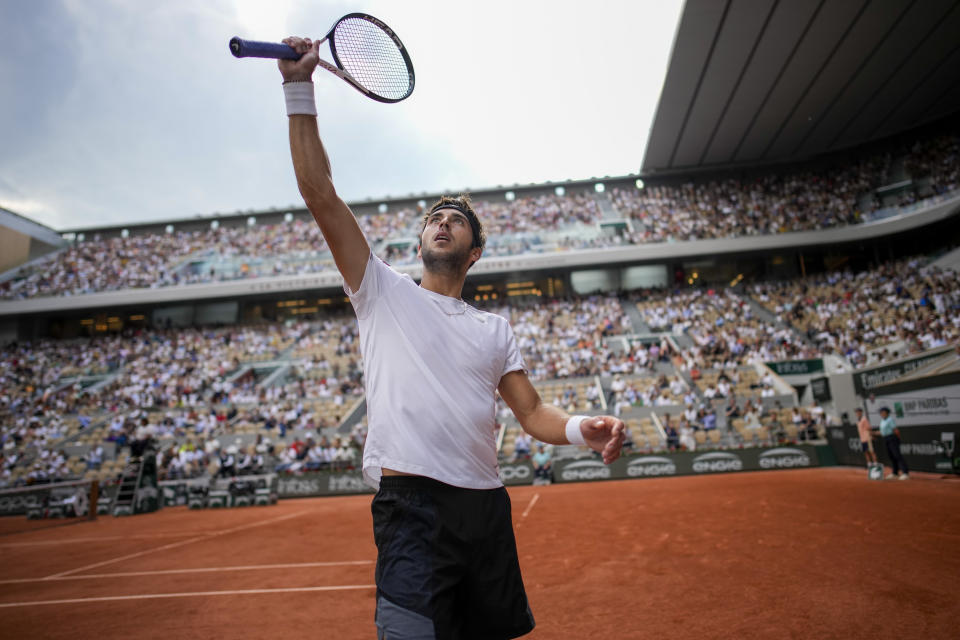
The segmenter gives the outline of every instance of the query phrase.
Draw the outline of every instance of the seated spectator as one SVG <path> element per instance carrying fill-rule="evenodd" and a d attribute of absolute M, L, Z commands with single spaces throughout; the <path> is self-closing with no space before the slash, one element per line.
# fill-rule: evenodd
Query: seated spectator
<path fill-rule="evenodd" d="M 740 407 L 738 407 L 736 397 L 731 395 L 729 399 L 728 403 L 725 409 L 725 415 L 729 424 L 731 420 L 741 417 Z"/>
<path fill-rule="evenodd" d="M 680 420 L 679 437 L 679 445 L 688 451 L 695 451 L 696 447 L 696 441 L 694 435 L 694 429 L 686 418 Z"/>
<path fill-rule="evenodd" d="M 537 452 L 533 454 L 532 459 L 535 475 L 535 479 L 539 480 L 544 483 L 549 484 L 553 482 L 552 461 L 552 454 L 548 451 L 543 443 L 538 443 L 537 448 Z"/>
<path fill-rule="evenodd" d="M 679 447 L 680 444 L 679 435 L 670 418 L 669 414 L 664 414 L 663 426 L 666 437 L 666 442 L 667 446 L 670 451 L 676 451 Z"/>
<path fill-rule="evenodd" d="M 529 457 L 531 453 L 531 447 L 532 441 L 529 435 L 525 432 L 521 430 L 517 435 L 514 441 L 514 457 L 521 460 Z"/>
<path fill-rule="evenodd" d="M 717 420 L 715 410 L 711 407 L 708 406 L 703 412 L 701 419 L 701 422 L 705 431 L 713 430 L 717 428 Z"/>

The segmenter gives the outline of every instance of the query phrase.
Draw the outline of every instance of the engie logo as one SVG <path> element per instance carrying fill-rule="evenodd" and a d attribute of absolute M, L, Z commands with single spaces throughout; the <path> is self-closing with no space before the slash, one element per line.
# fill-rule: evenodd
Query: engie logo
<path fill-rule="evenodd" d="M 843 440 L 845 436 L 843 429 L 837 428 L 831 428 L 829 431 L 832 439 L 837 440 Z"/>
<path fill-rule="evenodd" d="M 808 455 L 803 450 L 786 447 L 768 450 L 760 454 L 759 459 L 759 466 L 764 469 L 807 467 L 811 465 L 811 461 Z"/>
<path fill-rule="evenodd" d="M 737 455 L 731 453 L 721 452 L 713 452 L 701 455 L 695 458 L 692 465 L 694 472 L 699 473 L 722 472 L 741 471 L 743 468 L 743 463 Z"/>
<path fill-rule="evenodd" d="M 563 470 L 561 474 L 562 479 L 567 481 L 586 480 L 609 479 L 611 475 L 609 468 L 601 462 L 597 461 L 588 460 L 573 463 L 566 466 Z"/>
<path fill-rule="evenodd" d="M 671 475 L 676 475 L 676 464 L 670 459 L 665 457 L 655 456 L 646 456 L 630 461 L 627 466 L 626 472 L 629 477 L 645 477 Z"/>
<path fill-rule="evenodd" d="M 532 472 L 530 467 L 525 465 L 517 465 L 515 466 L 511 466 L 501 467 L 499 471 L 499 477 L 502 483 L 513 480 L 522 480 L 529 479 Z"/>

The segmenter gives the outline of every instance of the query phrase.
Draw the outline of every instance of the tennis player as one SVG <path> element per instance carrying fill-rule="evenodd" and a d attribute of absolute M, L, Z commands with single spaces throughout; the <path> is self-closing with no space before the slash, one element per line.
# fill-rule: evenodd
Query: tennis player
<path fill-rule="evenodd" d="M 418 253 L 424 265 L 421 285 L 392 269 L 373 254 L 354 215 L 334 190 L 329 162 L 319 136 L 311 75 L 318 61 L 318 44 L 308 39 L 288 38 L 284 42 L 304 55 L 297 61 L 279 61 L 288 111 L 291 152 L 300 192 L 326 239 L 358 318 L 364 366 L 369 430 L 363 457 L 363 478 L 378 490 L 372 504 L 374 538 L 378 548 L 376 622 L 380 639 L 506 639 L 524 635 L 535 627 L 519 570 L 509 498 L 499 478 L 495 444 L 495 394 L 498 390 L 527 432 L 540 441 L 555 444 L 587 444 L 609 463 L 619 457 L 624 435 L 624 424 L 613 416 L 572 416 L 542 401 L 527 376 L 512 330 L 505 319 L 473 308 L 460 298 L 467 271 L 482 255 L 485 233 L 467 197 L 444 197 L 425 214 Z"/>

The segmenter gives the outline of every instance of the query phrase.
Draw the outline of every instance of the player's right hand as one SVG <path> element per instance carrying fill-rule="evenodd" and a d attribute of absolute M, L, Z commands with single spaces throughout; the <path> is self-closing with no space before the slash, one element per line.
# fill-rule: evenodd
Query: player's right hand
<path fill-rule="evenodd" d="M 313 41 L 309 38 L 303 38 L 292 36 L 281 41 L 291 47 L 302 56 L 297 60 L 278 59 L 278 65 L 284 82 L 290 82 L 311 81 L 311 76 L 318 63 L 320 41 Z"/>

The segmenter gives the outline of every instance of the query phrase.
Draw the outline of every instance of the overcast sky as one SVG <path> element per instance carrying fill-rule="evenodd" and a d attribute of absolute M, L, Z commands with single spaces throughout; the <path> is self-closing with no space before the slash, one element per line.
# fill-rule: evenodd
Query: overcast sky
<path fill-rule="evenodd" d="M 392 26 L 408 48 L 416 71 L 416 90 L 405 102 L 387 106 L 368 99 L 322 68 L 314 76 L 322 136 L 330 154 L 337 189 L 346 200 L 398 197 L 416 193 L 637 173 L 660 91 L 681 6 L 680 0 L 540 1 L 371 0 L 358 2 L 282 0 L 0 0 L 0 87 L 0 205 L 57 229 L 266 209 L 301 203 L 290 164 L 280 77 L 274 61 L 232 58 L 226 44 L 232 35 L 272 41 L 293 34 L 321 37 L 337 17 L 356 10 L 371 13 Z"/>

